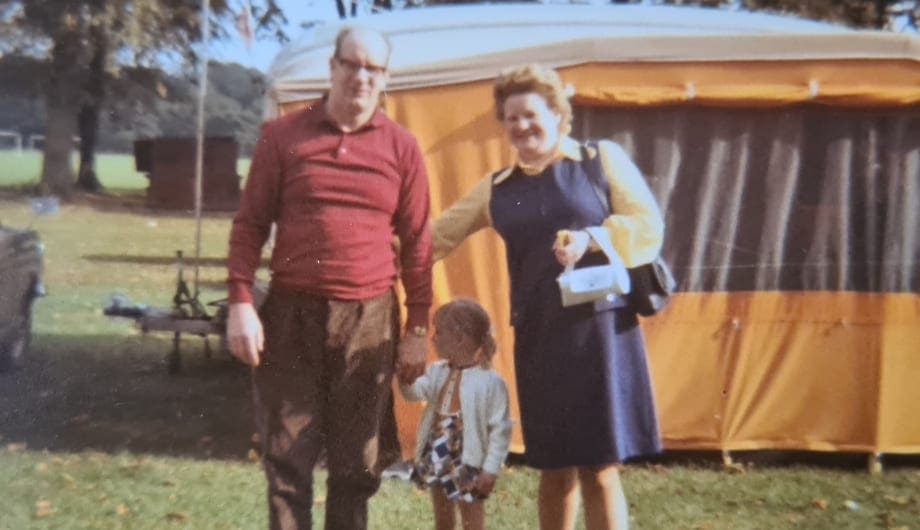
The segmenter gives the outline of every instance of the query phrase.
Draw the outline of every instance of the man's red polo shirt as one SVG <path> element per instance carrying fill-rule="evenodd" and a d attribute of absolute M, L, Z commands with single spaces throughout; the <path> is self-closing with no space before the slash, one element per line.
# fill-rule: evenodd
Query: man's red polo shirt
<path fill-rule="evenodd" d="M 270 263 L 272 289 L 307 293 L 330 299 L 359 300 L 379 295 L 392 287 L 398 274 L 393 244 L 394 234 L 400 239 L 400 275 L 406 295 L 408 326 L 426 325 L 431 299 L 431 241 L 428 227 L 429 203 L 427 175 L 416 139 L 378 110 L 365 126 L 345 134 L 328 117 L 322 104 L 265 123 L 255 148 L 239 211 L 233 221 L 228 260 L 228 287 L 230 303 L 251 301 L 250 289 L 272 222 L 278 224 Z"/>

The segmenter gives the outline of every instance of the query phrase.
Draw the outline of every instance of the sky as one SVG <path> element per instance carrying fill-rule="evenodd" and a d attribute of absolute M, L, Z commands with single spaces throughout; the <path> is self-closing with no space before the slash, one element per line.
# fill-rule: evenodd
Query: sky
<path fill-rule="evenodd" d="M 271 35 L 257 36 L 248 48 L 235 30 L 231 28 L 231 37 L 224 41 L 211 42 L 210 51 L 211 59 L 223 62 L 234 62 L 266 72 L 275 56 L 282 46 Z M 334 0 L 276 0 L 288 20 L 285 30 L 291 40 L 296 39 L 302 32 L 302 22 L 316 20 L 336 20 L 338 16 Z M 230 0 L 230 5 L 244 5 L 241 0 Z"/>
<path fill-rule="evenodd" d="M 259 36 L 247 47 L 234 29 L 230 27 L 231 35 L 227 40 L 213 42 L 209 50 L 212 59 L 223 62 L 234 62 L 266 72 L 275 56 L 282 46 L 269 35 Z M 336 20 L 338 16 L 334 0 L 276 0 L 288 20 L 285 30 L 289 38 L 293 40 L 303 33 L 302 23 L 310 21 Z M 906 27 L 906 18 L 902 17 L 894 22 L 895 31 L 917 31 Z M 236 6 L 233 10 L 237 10 L 248 0 L 229 0 L 231 6 Z M 359 6 L 369 2 L 364 0 L 359 2 Z"/>

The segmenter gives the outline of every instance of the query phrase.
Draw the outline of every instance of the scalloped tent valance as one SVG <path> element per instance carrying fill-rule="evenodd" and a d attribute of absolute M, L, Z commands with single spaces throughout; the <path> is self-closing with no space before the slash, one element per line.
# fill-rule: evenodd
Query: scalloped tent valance
<path fill-rule="evenodd" d="M 859 106 L 892 106 L 920 103 L 920 37 L 915 35 L 853 30 L 829 24 L 767 14 L 702 8 L 661 6 L 516 5 L 505 4 L 411 9 L 361 18 L 359 24 L 386 32 L 394 46 L 389 90 L 396 91 L 452 85 L 493 78 L 506 65 L 537 61 L 562 69 L 576 90 L 575 101 L 608 105 L 650 105 L 686 102 L 714 105 L 775 105 L 812 101 L 832 105 Z M 280 52 L 270 69 L 269 106 L 319 97 L 328 85 L 328 60 L 340 22 L 315 24 Z"/>

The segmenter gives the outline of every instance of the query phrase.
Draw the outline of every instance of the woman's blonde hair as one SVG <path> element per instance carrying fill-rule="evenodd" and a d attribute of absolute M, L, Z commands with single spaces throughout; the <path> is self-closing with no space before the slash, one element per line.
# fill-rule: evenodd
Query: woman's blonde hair
<path fill-rule="evenodd" d="M 475 344 L 481 349 L 480 363 L 484 369 L 491 366 L 491 360 L 495 355 L 497 348 L 492 332 L 491 322 L 488 314 L 480 304 L 473 300 L 465 298 L 457 298 L 443 305 L 435 313 L 433 319 L 435 326 L 448 326 L 461 332 L 472 339 Z"/>
<path fill-rule="evenodd" d="M 503 70 L 494 82 L 493 91 L 496 115 L 499 120 L 504 120 L 504 104 L 509 97 L 521 94 L 534 93 L 542 97 L 546 102 L 549 108 L 559 114 L 562 118 L 563 133 L 567 135 L 571 127 L 572 115 L 572 108 L 569 99 L 570 95 L 557 72 L 551 68 L 535 63 L 511 67 Z"/>

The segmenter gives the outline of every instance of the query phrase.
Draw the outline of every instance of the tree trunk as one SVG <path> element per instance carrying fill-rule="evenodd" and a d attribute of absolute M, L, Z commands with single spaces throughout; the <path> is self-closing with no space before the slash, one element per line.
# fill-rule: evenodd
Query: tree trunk
<path fill-rule="evenodd" d="M 88 102 L 83 104 L 77 117 L 80 140 L 80 161 L 76 184 L 79 189 L 91 192 L 98 192 L 103 188 L 95 171 L 95 155 L 99 116 L 99 108 L 96 104 Z"/>
<path fill-rule="evenodd" d="M 76 114 L 82 92 L 79 80 L 79 52 L 81 48 L 79 36 L 76 32 L 64 30 L 55 36 L 52 52 L 51 70 L 46 96 L 46 120 L 44 154 L 41 181 L 41 193 L 67 198 L 73 193 L 74 177 L 70 159 L 73 148 L 73 139 L 76 132 Z"/>
<path fill-rule="evenodd" d="M 77 179 L 77 187 L 82 190 L 93 192 L 98 192 L 103 188 L 95 170 L 95 153 L 98 134 L 100 108 L 103 103 L 105 94 L 105 66 L 108 48 L 105 32 L 100 28 L 93 28 L 90 43 L 93 47 L 93 55 L 89 65 L 88 77 L 85 86 L 85 98 L 78 115 L 78 126 L 80 137 L 80 162 Z"/>
<path fill-rule="evenodd" d="M 74 178 L 71 162 L 71 156 L 73 148 L 73 137 L 76 131 L 75 111 L 72 105 L 62 105 L 49 95 L 46 106 L 46 124 L 42 174 L 41 181 L 41 190 L 43 194 L 49 194 L 65 198 L 70 196 L 73 192 Z"/>

